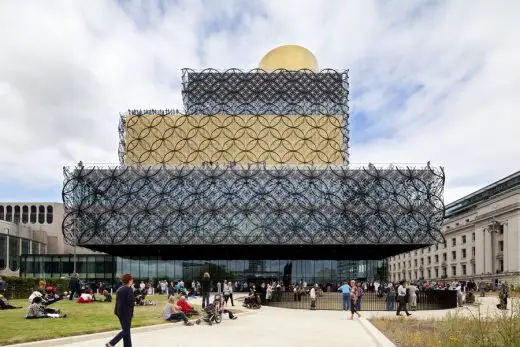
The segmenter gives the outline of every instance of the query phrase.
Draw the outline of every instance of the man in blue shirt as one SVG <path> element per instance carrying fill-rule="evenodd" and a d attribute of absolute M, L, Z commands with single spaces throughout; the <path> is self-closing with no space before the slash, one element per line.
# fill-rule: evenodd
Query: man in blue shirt
<path fill-rule="evenodd" d="M 350 294 L 351 288 L 348 282 L 344 282 L 343 285 L 338 288 L 338 291 L 341 291 L 343 295 L 343 308 L 348 311 L 350 308 Z"/>

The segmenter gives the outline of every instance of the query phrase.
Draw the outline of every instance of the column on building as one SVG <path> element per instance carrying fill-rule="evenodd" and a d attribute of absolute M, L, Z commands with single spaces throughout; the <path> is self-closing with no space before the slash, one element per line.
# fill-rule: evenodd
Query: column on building
<path fill-rule="evenodd" d="M 519 215 L 512 217 L 508 221 L 508 232 L 509 236 L 508 237 L 509 245 L 506 246 L 509 248 L 509 271 L 514 272 L 519 272 L 520 270 L 520 217 Z"/>
<path fill-rule="evenodd" d="M 493 241 L 492 236 L 492 232 L 488 231 L 484 228 L 483 227 L 484 241 L 484 245 L 483 249 L 484 253 L 484 260 L 485 264 L 484 269 L 484 273 L 488 273 L 493 274 L 493 255 L 492 250 L 494 246 L 492 242 Z"/>
<path fill-rule="evenodd" d="M 503 260 L 504 270 L 503 268 L 504 273 L 510 272 L 509 271 L 509 238 L 508 223 L 506 222 L 504 223 L 503 224 Z"/>
<path fill-rule="evenodd" d="M 485 247 L 484 241 L 485 243 L 484 235 L 485 231 L 482 229 L 475 229 L 475 267 L 476 273 L 474 274 L 478 274 L 480 275 L 485 273 L 485 257 L 484 253 Z"/>

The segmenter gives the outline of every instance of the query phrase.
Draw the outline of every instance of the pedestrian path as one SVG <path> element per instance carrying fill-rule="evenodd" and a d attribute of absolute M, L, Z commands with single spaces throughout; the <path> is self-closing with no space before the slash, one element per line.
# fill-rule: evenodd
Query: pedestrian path
<path fill-rule="evenodd" d="M 179 323 L 174 323 L 157 328 L 150 329 L 144 328 L 135 330 L 132 335 L 133 346 L 175 347 L 195 345 L 200 346 L 207 345 L 222 346 L 238 344 L 254 347 L 263 347 L 274 342 L 278 345 L 295 347 L 327 345 L 332 346 L 343 346 L 353 342 L 364 347 L 389 346 L 378 342 L 377 331 L 370 330 L 371 324 L 364 320 L 348 320 L 347 312 L 335 311 L 318 311 L 294 310 L 266 307 L 256 310 L 249 310 L 239 316 L 238 320 L 229 320 L 226 315 L 221 324 L 210 326 L 204 323 L 198 326 L 187 327 Z M 70 344 L 65 340 L 56 341 L 56 343 L 45 344 L 46 347 L 81 347 L 102 346 L 111 339 L 114 333 L 83 336 L 81 340 Z"/>

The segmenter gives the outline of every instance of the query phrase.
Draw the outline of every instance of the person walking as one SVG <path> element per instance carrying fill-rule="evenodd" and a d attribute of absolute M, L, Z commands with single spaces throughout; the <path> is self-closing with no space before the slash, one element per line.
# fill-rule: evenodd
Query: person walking
<path fill-rule="evenodd" d="M 133 315 L 135 302 L 135 298 L 132 290 L 133 280 L 132 276 L 129 274 L 125 274 L 120 277 L 123 284 L 116 292 L 116 301 L 114 313 L 118 316 L 122 329 L 110 342 L 105 345 L 107 347 L 113 347 L 123 338 L 124 347 L 132 347 L 131 338 L 131 322 Z"/>
<path fill-rule="evenodd" d="M 351 286 L 350 297 L 351 300 L 350 305 L 351 315 L 350 320 L 353 320 L 354 314 L 355 313 L 357 314 L 358 318 L 361 318 L 361 316 L 357 310 L 358 290 L 358 288 L 354 280 L 351 280 L 350 285 Z"/>
<path fill-rule="evenodd" d="M 408 311 L 406 305 L 406 293 L 405 280 L 401 281 L 399 286 L 398 289 L 398 306 L 396 315 L 399 316 L 403 316 L 400 314 L 403 309 L 408 317 L 409 316 L 411 315 Z"/>
<path fill-rule="evenodd" d="M 210 280 L 210 276 L 208 272 L 205 272 L 201 281 L 201 287 L 202 305 L 202 309 L 204 309 L 209 304 L 210 288 L 211 284 Z"/>
<path fill-rule="evenodd" d="M 356 307 L 356 311 L 361 311 L 361 306 L 363 294 L 363 291 L 361 282 L 360 281 L 357 285 L 357 296 Z"/>
<path fill-rule="evenodd" d="M 311 288 L 310 293 L 310 298 L 311 302 L 310 309 L 312 310 L 316 310 L 316 289 L 318 288 L 318 284 L 315 284 L 315 286 Z"/>
<path fill-rule="evenodd" d="M 75 274 L 72 274 L 69 281 L 69 285 L 70 291 L 69 300 L 73 300 L 74 296 L 79 297 L 80 293 L 80 282 L 78 276 L 77 278 L 77 274 L 73 273 Z"/>
<path fill-rule="evenodd" d="M 234 306 L 233 297 L 233 289 L 232 282 L 230 281 L 226 283 L 224 283 L 223 292 L 224 290 L 224 299 L 227 306 L 227 304 L 229 299 L 231 299 L 231 305 Z"/>
<path fill-rule="evenodd" d="M 391 282 L 388 286 L 388 292 L 385 300 L 386 302 L 386 307 L 387 311 L 392 311 L 394 310 L 394 306 L 395 298 L 396 294 L 395 289 L 392 283 Z"/>
<path fill-rule="evenodd" d="M 350 294 L 351 288 L 348 283 L 348 282 L 345 281 L 343 285 L 338 288 L 337 290 L 342 292 L 343 304 L 343 309 L 348 311 L 350 308 L 350 301 L 351 303 Z"/>

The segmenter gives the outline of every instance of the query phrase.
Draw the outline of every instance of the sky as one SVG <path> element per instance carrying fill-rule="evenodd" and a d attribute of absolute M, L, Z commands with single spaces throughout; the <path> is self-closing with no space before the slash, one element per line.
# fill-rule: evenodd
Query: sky
<path fill-rule="evenodd" d="M 80 160 L 86 163 L 117 163 L 119 113 L 131 109 L 182 109 L 180 82 L 182 68 L 256 68 L 264 53 L 281 44 L 299 44 L 309 49 L 316 55 L 320 68 L 350 69 L 350 160 L 354 163 L 427 163 L 444 167 L 446 173 L 445 202 L 449 203 L 520 169 L 520 98 L 518 92 L 520 61 L 520 1 L 511 0 L 437 1 L 346 0 L 333 1 L 225 0 L 129 1 L 7 0 L 0 3 L 0 201 L 60 201 L 64 166 L 76 164 Z"/>

